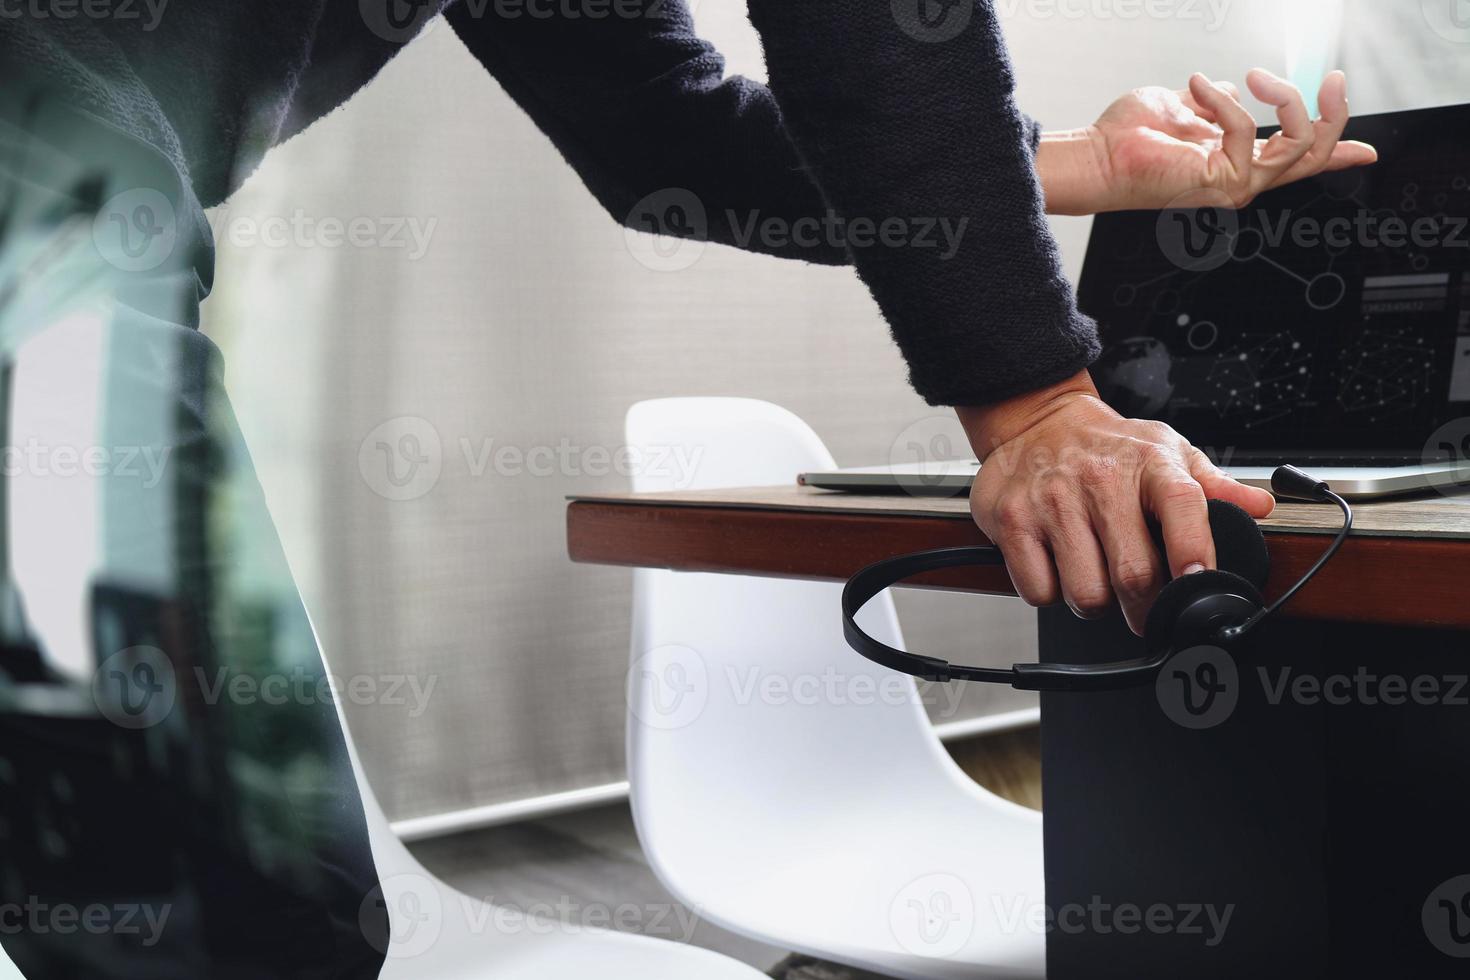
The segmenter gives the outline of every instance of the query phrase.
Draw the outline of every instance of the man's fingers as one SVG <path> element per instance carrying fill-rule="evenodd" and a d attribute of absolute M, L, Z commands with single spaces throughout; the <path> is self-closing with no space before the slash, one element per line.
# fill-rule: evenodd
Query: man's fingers
<path fill-rule="evenodd" d="M 1276 108 L 1281 131 L 1270 138 L 1260 152 L 1252 174 L 1252 189 L 1262 191 L 1274 185 L 1280 177 L 1310 155 L 1319 136 L 1313 124 L 1301 92 L 1297 87 L 1264 69 L 1256 68 L 1248 74 L 1248 87 L 1257 99 Z"/>
<path fill-rule="evenodd" d="M 1265 69 L 1255 68 L 1247 75 L 1247 82 L 1251 93 L 1260 101 L 1276 108 L 1283 135 L 1290 139 L 1309 142 L 1314 140 L 1312 121 L 1301 92 L 1296 86 Z"/>
<path fill-rule="evenodd" d="M 1215 567 L 1215 551 L 1209 523 L 1206 497 L 1202 487 L 1181 465 L 1158 466 L 1144 473 L 1143 488 L 1144 503 L 1160 521 L 1172 577 Z"/>
<path fill-rule="evenodd" d="M 1212 463 L 1203 452 L 1196 450 L 1190 468 L 1192 476 L 1200 483 L 1207 498 L 1224 500 L 1240 507 L 1256 519 L 1264 518 L 1272 512 L 1275 502 L 1273 495 L 1264 489 L 1244 485 L 1231 478 Z"/>
<path fill-rule="evenodd" d="M 1324 172 L 1342 170 L 1372 164 L 1378 160 L 1377 150 L 1365 143 L 1340 140 L 1349 119 L 1346 75 L 1338 70 L 1325 77 L 1317 98 L 1322 118 L 1312 121 L 1301 92 L 1291 83 L 1260 67 L 1248 74 L 1248 88 L 1257 99 L 1276 108 L 1281 131 L 1265 141 L 1255 140 L 1255 121 L 1240 102 L 1238 88 L 1229 82 L 1213 82 L 1201 73 L 1191 77 L 1188 89 L 1177 93 L 1180 103 L 1215 131 L 1191 123 L 1175 136 L 1202 140 L 1217 139 L 1222 143 L 1219 157 L 1211 157 L 1212 166 L 1228 168 L 1227 180 L 1220 182 L 1218 172 L 1210 173 L 1217 187 L 1224 185 L 1243 201 L 1262 192 Z"/>
<path fill-rule="evenodd" d="M 1318 98 L 1321 117 L 1314 125 L 1316 132 L 1316 141 L 1310 153 L 1276 181 L 1277 186 L 1317 174 L 1325 170 L 1338 170 L 1370 164 L 1377 160 L 1377 151 L 1367 144 L 1355 141 L 1341 142 L 1341 138 L 1350 116 L 1346 92 L 1346 77 L 1340 70 L 1329 74 L 1323 83 Z"/>
<path fill-rule="evenodd" d="M 1343 141 L 1334 148 L 1333 154 L 1324 168 L 1325 171 L 1337 171 L 1376 163 L 1379 157 L 1376 148 L 1369 144 L 1356 141 Z"/>
<path fill-rule="evenodd" d="M 1097 618 L 1107 612 L 1113 604 L 1113 592 L 1109 582 L 1109 571 L 1086 511 L 1079 510 L 1076 514 L 1061 516 L 1049 530 L 1051 549 L 1060 579 L 1063 598 L 1077 616 L 1087 619 Z"/>
<path fill-rule="evenodd" d="M 1141 506 L 1131 491 L 1128 495 L 1094 501 L 1092 508 L 1093 523 L 1106 556 L 1112 587 L 1131 629 L 1142 636 L 1147 615 L 1164 582 L 1162 561 L 1154 549 Z"/>
<path fill-rule="evenodd" d="M 1005 556 L 1007 570 L 1019 596 L 1030 605 L 1037 607 L 1052 605 L 1058 601 L 1059 593 L 1056 575 L 1051 556 L 1041 539 L 1028 535 L 1024 535 L 995 541 Z"/>
<path fill-rule="evenodd" d="M 1003 494 L 997 497 L 979 493 L 984 487 L 983 480 L 976 484 L 977 495 L 972 496 L 972 512 L 977 524 L 1004 555 L 1008 573 L 1019 596 L 1032 606 L 1047 606 L 1055 603 L 1059 596 L 1056 574 L 1040 523 L 1024 494 L 1017 493 Z"/>
<path fill-rule="evenodd" d="M 1222 133 L 1219 127 L 1200 113 L 1198 105 L 1187 91 L 1176 92 L 1161 88 L 1140 89 L 1135 94 L 1164 120 L 1163 131 L 1178 139 L 1203 143 L 1208 141 L 1220 139 Z"/>
<path fill-rule="evenodd" d="M 1318 94 L 1318 102 L 1320 117 L 1316 124 L 1317 142 L 1310 156 L 1313 163 L 1324 168 L 1334 156 L 1340 140 L 1350 118 L 1346 76 L 1342 71 L 1333 71 L 1325 78 Z"/>
<path fill-rule="evenodd" d="M 1177 93 L 1184 104 L 1197 114 L 1212 123 L 1217 122 L 1213 111 L 1200 104 L 1191 91 L 1187 88 Z M 1238 99 L 1239 89 L 1235 84 L 1227 81 L 1222 81 L 1215 84 L 1224 89 L 1231 96 Z"/>
<path fill-rule="evenodd" d="M 1254 120 L 1237 99 L 1199 72 L 1190 79 L 1190 91 L 1196 102 L 1210 113 L 1214 120 L 1223 130 L 1221 151 L 1211 156 L 1212 165 L 1224 167 L 1228 172 L 1227 184 L 1238 193 L 1247 192 L 1255 153 L 1257 127 Z"/>

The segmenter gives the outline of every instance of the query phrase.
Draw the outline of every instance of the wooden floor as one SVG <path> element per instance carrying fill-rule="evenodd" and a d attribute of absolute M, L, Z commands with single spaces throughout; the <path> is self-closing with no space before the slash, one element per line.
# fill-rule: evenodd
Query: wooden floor
<path fill-rule="evenodd" d="M 785 980 L 869 980 L 871 975 L 801 957 L 743 938 L 700 920 L 663 890 L 644 860 L 627 806 L 614 806 L 412 844 L 411 849 L 427 869 L 464 893 L 508 907 L 541 912 L 577 924 L 602 925 L 614 917 L 632 932 L 685 941 L 720 952 Z M 1040 729 L 1033 727 L 952 744 L 949 751 L 978 783 L 1016 802 L 1040 809 Z"/>
<path fill-rule="evenodd" d="M 1038 810 L 1042 809 L 1040 727 L 1031 727 L 951 744 L 948 749 L 964 771 L 980 784 L 996 794 L 1019 804 Z"/>

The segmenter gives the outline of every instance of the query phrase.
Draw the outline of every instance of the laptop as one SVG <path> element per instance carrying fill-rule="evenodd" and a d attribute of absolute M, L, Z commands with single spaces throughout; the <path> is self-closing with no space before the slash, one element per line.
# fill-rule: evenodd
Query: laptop
<path fill-rule="evenodd" d="M 1372 167 L 1320 176 L 1266 193 L 1240 211 L 1212 208 L 1105 214 L 1095 218 L 1079 288 L 1079 306 L 1097 320 L 1105 352 L 1091 370 L 1102 397 L 1123 416 L 1167 421 L 1241 482 L 1268 488 L 1274 466 L 1290 462 L 1325 480 L 1342 495 L 1363 500 L 1470 484 L 1470 140 L 1470 104 L 1358 117 L 1351 122 L 1346 137 L 1374 143 L 1381 159 Z M 968 491 L 980 464 L 959 458 L 801 474 L 805 485 L 835 489 L 953 495 Z"/>

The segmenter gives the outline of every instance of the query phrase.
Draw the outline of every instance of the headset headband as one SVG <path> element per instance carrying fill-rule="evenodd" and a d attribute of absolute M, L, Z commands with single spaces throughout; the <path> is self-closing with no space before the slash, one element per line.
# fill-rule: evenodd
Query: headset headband
<path fill-rule="evenodd" d="M 1326 564 L 1342 545 L 1352 528 L 1352 511 L 1347 502 L 1324 483 L 1295 468 L 1283 465 L 1273 473 L 1272 486 L 1277 496 L 1336 503 L 1343 513 L 1343 526 L 1334 540 L 1304 576 L 1268 607 L 1253 585 L 1242 577 L 1226 572 L 1206 572 L 1173 581 L 1161 596 L 1161 603 L 1175 588 L 1177 601 L 1162 629 L 1148 631 L 1151 648 L 1143 658 L 1099 664 L 1017 663 L 1006 669 L 954 665 L 942 659 L 902 651 L 871 637 L 856 624 L 856 615 L 867 602 L 887 588 L 916 575 L 955 567 L 1004 565 L 1004 556 L 996 547 L 980 546 L 944 548 L 905 555 L 873 563 L 852 576 L 842 591 L 843 633 L 849 645 L 864 657 L 884 667 L 932 681 L 966 680 L 1002 684 L 1029 691 L 1097 691 L 1121 689 L 1151 682 L 1183 642 L 1234 643 L 1274 613 Z"/>

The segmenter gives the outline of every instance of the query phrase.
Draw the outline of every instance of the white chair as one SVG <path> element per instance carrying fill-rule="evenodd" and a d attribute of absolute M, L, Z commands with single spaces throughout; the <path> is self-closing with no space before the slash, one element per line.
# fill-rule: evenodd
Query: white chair
<path fill-rule="evenodd" d="M 338 712 L 362 799 L 375 864 L 391 926 L 386 959 L 378 980 L 587 980 L 766 980 L 764 973 L 706 950 L 674 942 L 533 918 L 513 910 L 496 907 L 459 892 L 430 874 L 412 855 L 393 832 L 366 779 L 346 719 Z"/>
<path fill-rule="evenodd" d="M 643 848 L 663 884 L 703 917 L 736 932 L 776 946 L 902 978 L 1044 977 L 1042 836 L 1040 814 L 1004 800 L 975 785 L 949 757 L 935 735 L 910 679 L 871 664 L 849 649 L 841 636 L 838 584 L 637 569 L 635 573 L 628 754 L 634 816 Z M 667 471 L 634 476 L 636 491 L 789 484 L 799 471 L 834 465 L 820 439 L 797 417 L 776 405 L 745 399 L 691 398 L 645 401 L 627 413 L 626 442 L 651 460 L 675 448 L 697 463 L 692 484 Z M 889 644 L 902 645 L 891 599 L 882 595 L 865 609 L 865 629 Z"/>
<path fill-rule="evenodd" d="M 1 947 L 0 949 L 0 980 L 25 980 L 24 976 Z"/>

